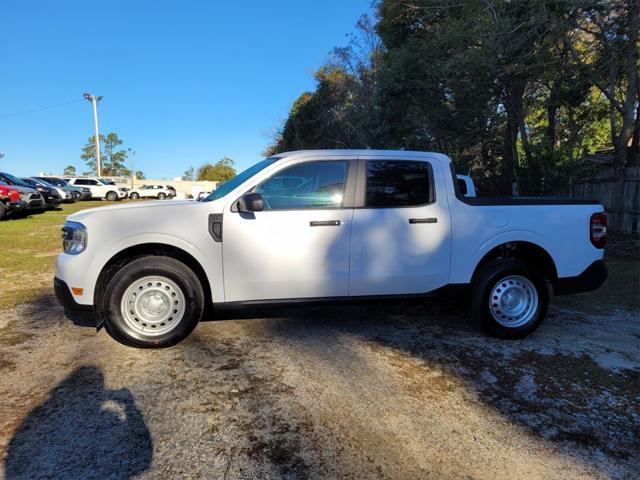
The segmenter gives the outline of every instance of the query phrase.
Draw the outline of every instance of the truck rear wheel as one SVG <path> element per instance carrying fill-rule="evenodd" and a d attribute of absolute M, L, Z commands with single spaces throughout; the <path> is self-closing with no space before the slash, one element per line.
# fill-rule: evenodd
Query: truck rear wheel
<path fill-rule="evenodd" d="M 119 270 L 109 282 L 102 300 L 101 312 L 104 317 L 105 328 L 114 339 L 125 345 L 142 348 L 159 348 L 175 345 L 191 333 L 201 318 L 204 308 L 204 295 L 202 287 L 195 273 L 181 262 L 169 257 L 147 256 L 133 261 Z"/>
<path fill-rule="evenodd" d="M 471 313 L 474 320 L 484 330 L 493 336 L 500 338 L 513 339 L 523 338 L 537 329 L 543 321 L 547 313 L 549 302 L 549 291 L 545 278 L 535 269 L 523 261 L 515 259 L 497 259 L 483 266 L 475 276 L 472 287 L 471 304 Z"/>

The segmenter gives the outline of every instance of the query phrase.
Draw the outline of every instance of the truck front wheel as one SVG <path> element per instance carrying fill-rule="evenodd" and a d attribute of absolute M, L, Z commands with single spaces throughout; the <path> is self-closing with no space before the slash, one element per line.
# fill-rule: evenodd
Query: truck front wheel
<path fill-rule="evenodd" d="M 472 285 L 471 306 L 472 317 L 480 326 L 484 330 L 495 337 L 509 339 L 516 339 L 525 337 L 538 328 L 545 318 L 549 303 L 549 291 L 545 278 L 535 269 L 523 261 L 516 259 L 498 259 L 485 264 L 476 274 Z"/>
<path fill-rule="evenodd" d="M 202 317 L 204 306 L 204 296 L 201 284 L 194 272 L 182 263 L 170 257 L 154 256 L 147 256 L 132 261 L 117 272 L 109 282 L 102 298 L 101 312 L 107 332 L 116 340 L 126 345 L 141 348 L 159 348 L 174 345 L 189 335 Z"/>

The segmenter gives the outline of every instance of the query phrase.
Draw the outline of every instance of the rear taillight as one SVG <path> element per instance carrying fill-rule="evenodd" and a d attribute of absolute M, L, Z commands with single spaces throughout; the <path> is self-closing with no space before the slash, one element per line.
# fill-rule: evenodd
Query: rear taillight
<path fill-rule="evenodd" d="M 590 240 L 593 245 L 597 248 L 601 249 L 605 247 L 607 242 L 607 217 L 606 213 L 596 213 L 591 216 L 590 221 Z"/>

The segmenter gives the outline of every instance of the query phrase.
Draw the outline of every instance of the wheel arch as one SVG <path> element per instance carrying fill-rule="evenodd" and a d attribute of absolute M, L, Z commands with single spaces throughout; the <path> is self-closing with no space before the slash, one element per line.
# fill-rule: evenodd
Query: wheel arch
<path fill-rule="evenodd" d="M 472 275 L 471 283 L 474 283 L 480 270 L 485 265 L 491 261 L 499 258 L 518 259 L 524 261 L 535 268 L 542 273 L 551 284 L 555 291 L 558 281 L 558 274 L 556 265 L 552 257 L 546 249 L 534 243 L 526 241 L 508 241 L 494 247 L 483 256 L 477 264 Z"/>
<path fill-rule="evenodd" d="M 191 254 L 179 247 L 165 243 L 157 242 L 150 242 L 133 245 L 126 248 L 113 255 L 104 265 L 98 276 L 94 290 L 94 302 L 100 323 L 101 321 L 101 314 L 99 306 L 102 304 L 102 295 L 105 291 L 108 283 L 117 270 L 132 260 L 146 256 L 164 256 L 173 258 L 183 263 L 193 271 L 200 281 L 202 286 L 205 298 L 205 315 L 209 313 L 212 303 L 212 291 L 210 283 L 205 270 L 199 261 Z"/>

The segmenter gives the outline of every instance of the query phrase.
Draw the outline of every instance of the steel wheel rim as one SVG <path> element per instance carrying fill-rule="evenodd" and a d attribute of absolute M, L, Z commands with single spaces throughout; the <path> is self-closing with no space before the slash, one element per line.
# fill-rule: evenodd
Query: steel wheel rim
<path fill-rule="evenodd" d="M 160 336 L 173 330 L 180 322 L 184 316 L 186 307 L 185 295 L 174 281 L 162 276 L 147 276 L 134 281 L 127 289 L 122 298 L 120 307 L 122 316 L 127 326 L 137 333 L 146 336 Z"/>
<path fill-rule="evenodd" d="M 528 323 L 534 318 L 539 302 L 538 295 L 538 291 L 530 280 L 522 276 L 516 275 L 510 275 L 497 282 L 492 289 L 489 298 L 489 307 L 492 317 L 501 325 L 511 328 L 516 328 L 524 325 Z"/>

